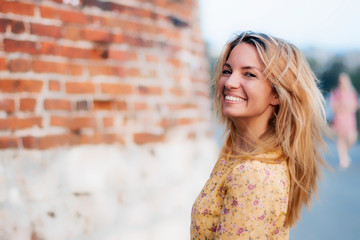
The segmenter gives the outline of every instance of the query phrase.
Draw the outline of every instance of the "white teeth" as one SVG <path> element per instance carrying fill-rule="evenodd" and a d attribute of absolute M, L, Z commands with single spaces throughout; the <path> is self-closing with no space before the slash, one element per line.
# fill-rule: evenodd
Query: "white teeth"
<path fill-rule="evenodd" d="M 225 96 L 225 99 L 228 100 L 238 102 L 246 101 L 244 99 L 236 97 L 230 96 Z"/>

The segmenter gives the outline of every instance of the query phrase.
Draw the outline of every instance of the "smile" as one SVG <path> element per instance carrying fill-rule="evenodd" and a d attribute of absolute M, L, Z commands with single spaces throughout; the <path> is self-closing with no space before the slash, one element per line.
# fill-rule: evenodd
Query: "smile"
<path fill-rule="evenodd" d="M 225 100 L 227 100 L 235 102 L 241 102 L 245 101 L 245 99 L 237 97 L 231 96 L 225 96 Z"/>

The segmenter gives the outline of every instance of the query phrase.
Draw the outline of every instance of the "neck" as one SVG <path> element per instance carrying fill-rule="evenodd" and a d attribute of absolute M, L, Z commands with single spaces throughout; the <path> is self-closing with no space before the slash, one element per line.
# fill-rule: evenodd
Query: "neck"
<path fill-rule="evenodd" d="M 261 115 L 253 117 L 243 117 L 233 118 L 232 120 L 235 126 L 236 139 L 236 143 L 237 147 L 244 149 L 244 150 L 255 143 L 255 141 L 261 137 L 268 129 L 269 125 L 269 121 L 273 114 L 273 108 L 270 104 L 269 106 Z"/>
<path fill-rule="evenodd" d="M 255 138 L 260 138 L 260 136 L 264 133 L 265 133 L 268 128 L 268 121 L 264 122 L 256 121 L 247 121 L 247 119 L 239 119 L 238 121 L 234 121 L 235 126 L 237 135 L 245 136 Z"/>

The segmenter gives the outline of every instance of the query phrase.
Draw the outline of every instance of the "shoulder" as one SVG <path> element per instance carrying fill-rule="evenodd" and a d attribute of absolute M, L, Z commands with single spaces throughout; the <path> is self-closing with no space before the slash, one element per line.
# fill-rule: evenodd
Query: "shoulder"
<path fill-rule="evenodd" d="M 290 180 L 289 173 L 286 161 L 280 161 L 276 163 L 269 163 L 259 160 L 253 160 L 249 159 L 249 160 L 242 161 L 234 165 L 227 178 L 224 186 L 227 194 L 238 201 L 244 204 L 248 204 L 251 208 L 261 206 L 266 206 L 267 209 L 271 209 L 272 213 L 278 212 L 279 213 L 286 213 L 288 199 L 290 187 Z"/>
<path fill-rule="evenodd" d="M 276 188 L 277 185 L 280 189 L 288 188 L 290 180 L 289 172 L 288 167 L 286 161 L 282 159 L 278 159 L 275 163 L 270 163 L 263 161 L 260 159 L 250 159 L 248 160 L 243 160 L 233 165 L 228 177 L 227 181 L 232 180 L 238 183 L 244 182 L 243 183 L 255 185 L 256 184 L 260 184 L 264 186 L 268 185 Z M 269 154 L 264 154 L 264 157 L 269 157 Z M 234 183 L 231 184 L 234 185 Z"/>
<path fill-rule="evenodd" d="M 285 172 L 288 170 L 287 163 L 283 157 L 282 156 L 282 152 L 280 151 L 272 151 L 274 152 L 269 152 L 256 155 L 254 158 L 243 160 L 235 164 L 234 165 L 233 172 L 240 172 L 244 173 L 248 172 L 255 173 L 264 173 L 268 176 L 268 170 L 276 171 L 276 173 Z"/>
<path fill-rule="evenodd" d="M 239 163 L 235 164 L 234 165 L 231 172 L 232 174 L 249 175 L 249 174 L 253 177 L 263 177 L 268 176 L 268 177 L 272 176 L 287 175 L 288 173 L 288 167 L 286 161 L 281 161 L 277 163 L 270 163 L 264 162 L 260 160 L 247 160 Z"/>

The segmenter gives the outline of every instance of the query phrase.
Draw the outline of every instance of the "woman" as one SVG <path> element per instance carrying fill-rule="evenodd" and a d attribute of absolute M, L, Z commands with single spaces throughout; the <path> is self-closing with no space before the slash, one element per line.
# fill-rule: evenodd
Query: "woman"
<path fill-rule="evenodd" d="M 332 109 L 334 113 L 333 125 L 332 126 L 337 136 L 337 143 L 339 159 L 340 167 L 345 169 L 349 167 L 350 163 L 350 158 L 348 154 L 348 150 L 353 146 L 356 141 L 357 137 L 356 117 L 355 115 L 358 105 L 358 101 L 357 94 L 354 88 L 351 83 L 349 76 L 345 73 L 340 73 L 338 81 L 338 87 L 331 92 L 330 99 L 330 104 Z"/>
<path fill-rule="evenodd" d="M 288 239 L 289 229 L 300 218 L 301 206 L 310 204 L 311 196 L 316 190 L 319 173 L 319 164 L 325 164 L 321 158 L 319 147 L 323 146 L 322 133 L 326 132 L 327 128 L 323 106 L 324 100 L 317 86 L 317 80 L 300 51 L 293 45 L 278 38 L 263 34 L 251 32 L 244 32 L 228 43 L 218 62 L 215 77 L 215 109 L 221 121 L 225 126 L 226 139 L 217 162 L 206 184 L 193 205 L 191 227 L 191 239 Z"/>

